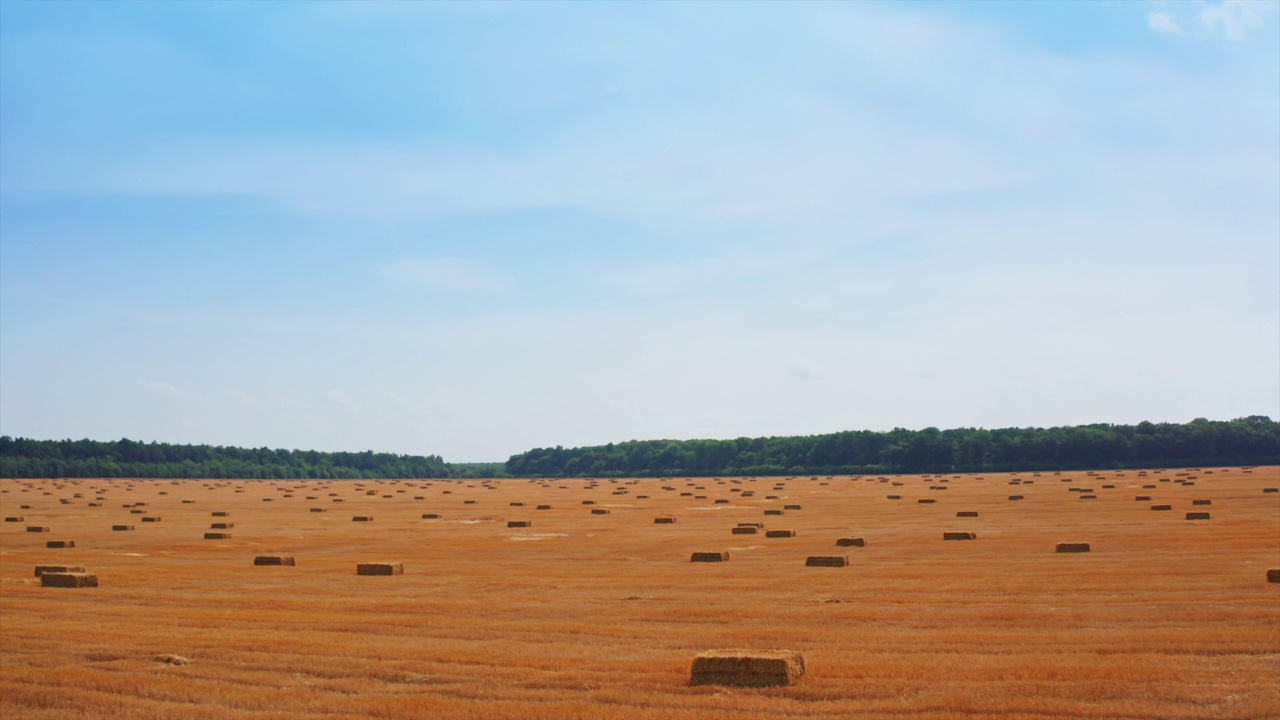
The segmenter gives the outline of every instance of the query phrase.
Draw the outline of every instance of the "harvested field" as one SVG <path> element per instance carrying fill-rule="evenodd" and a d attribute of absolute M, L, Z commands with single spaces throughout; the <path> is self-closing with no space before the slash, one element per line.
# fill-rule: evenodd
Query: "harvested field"
<path fill-rule="evenodd" d="M 785 516 L 796 536 L 778 542 L 729 532 L 737 523 L 759 523 L 776 479 L 729 478 L 737 494 L 706 478 L 706 501 L 661 489 L 680 480 L 584 481 L 466 481 L 259 481 L 27 481 L 0 481 L 0 507 L 11 516 L 23 502 L 25 521 L 75 535 L 76 546 L 54 550 L 20 523 L 0 524 L 0 717 L 47 720 L 88 717 L 304 720 L 371 718 L 682 720 L 756 718 L 991 720 L 995 718 L 1255 719 L 1280 716 L 1280 582 L 1268 581 L 1280 555 L 1280 495 L 1261 491 L 1280 484 L 1280 467 L 1198 473 L 1197 488 L 1169 481 L 1145 492 L 1176 512 L 1154 512 L 1133 498 L 1142 485 L 1175 473 L 1094 472 L 1098 499 L 1082 503 L 1056 479 L 1018 485 L 1023 501 L 1007 501 L 1009 474 L 950 477 L 938 506 L 886 501 L 880 477 L 789 480 L 782 496 L 805 509 Z M 690 685 L 692 658 L 714 648 L 740 648 L 752 655 L 781 647 L 803 653 L 808 671 L 788 686 L 760 688 Z M 101 586 L 80 591 L 41 587 L 31 568 L 47 564 L 91 568 Z M 538 514 L 537 542 L 516 542 L 502 514 L 514 502 L 552 505 Z M 851 565 L 829 570 L 804 566 L 854 535 L 867 538 Z M 352 567 L 383 557 L 410 568 L 397 577 L 359 577 Z M 204 542 L 211 507 L 236 518 L 234 537 Z M 111 532 L 137 501 L 165 522 Z M 913 501 L 938 478 L 888 477 Z M 345 500 L 352 513 L 312 513 L 306 496 Z M 1088 540 L 1097 551 L 1076 557 L 1051 555 L 1063 540 Z M 1212 497 L 1213 520 L 1187 523 L 1183 515 L 1204 497 Z M 294 568 L 254 568 L 249 561 L 277 554 L 297 559 Z M 58 502 L 75 492 L 104 499 L 100 507 Z M 939 542 L 950 531 L 979 532 L 977 542 Z M 710 551 L 733 562 L 690 563 L 692 553 Z M 613 511 L 603 518 L 581 512 L 584 499 Z M 654 517 L 680 517 L 679 523 L 654 529 Z M 351 522 L 354 513 L 378 517 L 376 523 Z M 190 664 L 157 662 L 166 655 L 190 659 Z M 981 517 L 956 520 L 957 506 Z M 423 522 L 424 507 L 446 519 Z"/>

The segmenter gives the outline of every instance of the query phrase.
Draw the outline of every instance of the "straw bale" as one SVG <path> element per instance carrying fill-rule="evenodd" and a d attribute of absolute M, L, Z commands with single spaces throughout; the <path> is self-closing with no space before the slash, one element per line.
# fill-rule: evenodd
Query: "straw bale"
<path fill-rule="evenodd" d="M 1187 512 L 1185 515 L 1185 519 L 1190 520 L 1207 520 L 1211 519 L 1211 514 L 1208 512 Z"/>
<path fill-rule="evenodd" d="M 738 526 L 731 529 L 731 534 L 738 535 L 738 534 L 745 535 L 752 535 L 757 534 L 758 530 L 756 527 L 750 526 Z"/>
<path fill-rule="evenodd" d="M 440 515 L 437 513 L 422 513 L 422 519 L 439 519 Z"/>
<path fill-rule="evenodd" d="M 1268 569 L 1266 577 L 1268 582 L 1273 583 L 1280 583 L 1280 568 L 1275 568 L 1273 569 Z"/>
<path fill-rule="evenodd" d="M 161 516 L 147 516 L 141 518 L 142 522 L 152 522 L 152 523 L 161 521 Z"/>
<path fill-rule="evenodd" d="M 978 517 L 979 513 L 976 511 L 959 511 L 956 513 L 956 517 Z"/>
<path fill-rule="evenodd" d="M 610 510 L 602 508 L 595 508 L 591 509 L 590 513 L 594 515 L 601 515 L 610 514 Z"/>
<path fill-rule="evenodd" d="M 1025 499 L 1023 495 L 1010 495 L 1009 497 L 1008 495 L 1008 500 L 1013 501 Z"/>
<path fill-rule="evenodd" d="M 226 511 L 213 511 L 211 516 L 218 517 L 226 517 L 229 513 Z"/>
<path fill-rule="evenodd" d="M 506 524 L 508 528 L 524 528 L 532 526 L 532 522 L 527 520 L 520 521 L 510 521 Z"/>
<path fill-rule="evenodd" d="M 134 525 L 121 525 L 113 525 L 112 528 L 113 531 L 130 531 L 134 530 Z"/>
<path fill-rule="evenodd" d="M 1091 547 L 1089 543 L 1075 542 L 1067 542 L 1056 544 L 1056 553 L 1086 553 L 1091 551 Z"/>
<path fill-rule="evenodd" d="M 255 556 L 254 563 L 255 566 L 296 566 L 295 560 L 294 556 L 276 555 Z"/>
<path fill-rule="evenodd" d="M 846 537 L 837 539 L 836 545 L 842 547 L 865 547 L 865 539 L 860 537 L 855 538 L 851 537 Z"/>
<path fill-rule="evenodd" d="M 373 516 L 353 516 L 352 521 L 355 522 L 373 522 Z"/>
<path fill-rule="evenodd" d="M 765 534 L 765 538 L 786 538 L 795 537 L 796 535 L 795 530 L 768 530 Z"/>
<path fill-rule="evenodd" d="M 31 533 L 40 533 L 49 532 L 50 528 L 46 526 L 26 526 L 26 532 Z"/>
<path fill-rule="evenodd" d="M 1200 499 L 1196 500 L 1192 500 L 1192 506 L 1208 506 L 1212 505 L 1212 501 L 1208 499 Z"/>
<path fill-rule="evenodd" d="M 1172 506 L 1167 504 L 1160 504 L 1156 505 L 1153 505 L 1149 508 L 1154 511 L 1167 511 L 1172 510 Z"/>
<path fill-rule="evenodd" d="M 784 510 L 802 510 L 802 505 L 798 504 L 788 504 L 784 506 Z"/>
<path fill-rule="evenodd" d="M 211 524 L 210 529 L 221 530 L 232 529 L 236 525 L 232 522 L 216 522 Z"/>
<path fill-rule="evenodd" d="M 229 539 L 232 537 L 231 533 L 223 532 L 206 532 L 203 537 L 207 540 Z"/>
<path fill-rule="evenodd" d="M 918 504 L 932 504 L 936 503 L 936 499 L 925 498 L 918 500 Z"/>
<path fill-rule="evenodd" d="M 11 516 L 4 518 L 4 522 L 8 522 L 13 523 L 26 521 L 24 516 Z"/>
<path fill-rule="evenodd" d="M 46 548 L 74 548 L 76 545 L 74 540 L 51 540 L 46 542 Z"/>
<path fill-rule="evenodd" d="M 788 650 L 714 650 L 700 653 L 694 658 L 691 671 L 690 685 L 720 685 L 740 687 L 770 687 L 790 685 L 805 673 L 805 662 L 802 653 Z"/>
<path fill-rule="evenodd" d="M 676 518 L 672 517 L 656 517 L 653 522 L 656 524 L 673 524 L 676 522 Z"/>
<path fill-rule="evenodd" d="M 944 532 L 943 537 L 944 540 L 971 540 L 976 539 L 976 533 L 972 532 Z"/>
<path fill-rule="evenodd" d="M 808 567 L 841 567 L 848 566 L 850 563 L 848 556 L 808 556 L 804 565 Z"/>
<path fill-rule="evenodd" d="M 1135 497 L 1135 501 L 1142 502 L 1151 500 L 1151 496 L 1141 495 Z"/>
<path fill-rule="evenodd" d="M 79 588 L 86 587 L 98 587 L 98 579 L 96 574 L 81 572 L 47 572 L 41 575 L 41 585 L 45 587 Z"/>
<path fill-rule="evenodd" d="M 369 563 L 357 563 L 357 574 L 368 576 L 381 576 L 400 575 L 404 573 L 403 563 L 375 562 Z"/>
<path fill-rule="evenodd" d="M 729 553 L 725 551 L 723 552 L 694 552 L 691 556 L 691 562 L 724 562 L 729 560 Z"/>

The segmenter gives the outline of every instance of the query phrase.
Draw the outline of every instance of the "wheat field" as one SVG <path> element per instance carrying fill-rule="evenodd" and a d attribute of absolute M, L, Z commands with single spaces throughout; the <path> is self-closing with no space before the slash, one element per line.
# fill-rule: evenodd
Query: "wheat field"
<path fill-rule="evenodd" d="M 1266 570 L 1280 566 L 1280 492 L 1280 467 L 930 476 L 452 481 L 0 480 L 0 514 L 17 520 L 0 524 L 0 715 L 7 719 L 442 718 L 722 719 L 755 718 L 1240 718 L 1280 717 L 1280 584 L 1267 582 Z M 690 662 L 701 651 L 722 648 L 798 650 L 808 672 L 789 687 L 751 689 L 689 685 Z M 97 588 L 42 588 L 32 569 L 39 564 L 83 565 L 100 579 Z M 356 564 L 403 563 L 403 575 L 357 576 Z M 847 567 L 805 567 L 813 555 L 848 555 Z M 256 555 L 293 555 L 297 566 L 254 566 Z M 690 563 L 693 552 L 729 552 L 729 562 Z M 1090 543 L 1090 552 L 1056 553 L 1063 542 Z M 216 522 L 226 523 L 227 539 L 203 539 Z M 757 534 L 732 534 L 738 523 L 763 523 Z M 943 541 L 944 532 L 972 532 L 972 541 Z M 864 538 L 865 546 L 836 546 L 839 538 Z M 74 540 L 74 548 L 46 548 L 48 540 Z M 786 529 L 794 537 L 767 537 L 764 531 Z"/>

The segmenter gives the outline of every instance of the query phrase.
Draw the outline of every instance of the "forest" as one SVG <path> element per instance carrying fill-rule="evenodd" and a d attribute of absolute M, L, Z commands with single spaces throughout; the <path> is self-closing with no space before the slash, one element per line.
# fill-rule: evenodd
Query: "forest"
<path fill-rule="evenodd" d="M 504 470 L 513 477 L 576 477 L 760 475 L 972 472 L 1280 464 L 1280 424 L 1262 415 L 1228 421 L 1194 420 L 1185 424 L 1143 422 L 1136 425 L 1095 424 L 1069 427 L 984 429 L 973 428 L 843 432 L 812 436 L 741 438 L 733 440 L 671 440 L 633 441 L 594 447 L 536 449 L 510 457 Z"/>
<path fill-rule="evenodd" d="M 256 449 L 134 441 L 52 440 L 0 437 L 0 478 L 96 477 L 145 478 L 344 479 L 511 477 L 617 477 L 974 472 L 1280 464 L 1280 423 L 1261 415 L 1226 421 L 1195 420 L 1184 424 L 1142 422 L 1136 425 L 1094 424 L 1068 427 L 984 429 L 974 428 L 839 432 L 825 435 L 714 440 L 645 440 L 575 448 L 539 448 L 511 456 L 505 463 L 447 463 L 441 457 L 383 453 Z"/>

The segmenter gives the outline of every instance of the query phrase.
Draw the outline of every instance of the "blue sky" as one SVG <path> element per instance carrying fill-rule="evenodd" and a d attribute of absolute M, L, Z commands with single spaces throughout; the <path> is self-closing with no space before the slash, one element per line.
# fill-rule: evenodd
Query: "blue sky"
<path fill-rule="evenodd" d="M 849 3 L 52 3 L 0 2 L 0 433 L 41 438 L 79 437 L 444 455 L 450 461 L 498 460 L 533 447 L 643 439 L 811 434 L 838 430 L 1222 419 L 1280 411 L 1280 2 Z"/>

